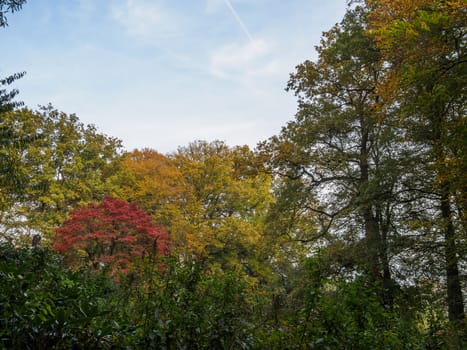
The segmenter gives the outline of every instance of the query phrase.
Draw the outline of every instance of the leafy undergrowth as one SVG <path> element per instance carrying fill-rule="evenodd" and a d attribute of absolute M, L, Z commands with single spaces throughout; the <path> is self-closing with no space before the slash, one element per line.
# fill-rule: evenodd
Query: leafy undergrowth
<path fill-rule="evenodd" d="M 463 347 L 461 327 L 447 329 L 441 319 L 435 317 L 423 328 L 419 319 L 383 307 L 364 279 L 334 284 L 331 289 L 329 280 L 319 278 L 315 273 L 316 261 L 306 264 L 306 287 L 301 295 L 290 296 L 284 295 L 282 302 L 277 302 L 277 295 L 269 295 L 252 286 L 237 273 L 209 273 L 196 264 L 182 265 L 172 258 L 163 257 L 142 261 L 118 283 L 104 273 L 84 269 L 72 270 L 66 267 L 62 256 L 45 248 L 15 248 L 7 244 L 1 244 L 0 249 L 0 347 L 8 349 L 199 349 L 374 349 L 459 349 Z"/>

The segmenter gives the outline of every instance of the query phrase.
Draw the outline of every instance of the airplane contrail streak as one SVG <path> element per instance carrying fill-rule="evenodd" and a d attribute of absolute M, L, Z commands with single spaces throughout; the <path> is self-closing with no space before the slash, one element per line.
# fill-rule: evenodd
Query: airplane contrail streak
<path fill-rule="evenodd" d="M 232 5 L 230 1 L 231 0 L 224 0 L 227 6 L 234 17 L 235 19 L 238 23 L 243 31 L 250 41 L 250 42 L 254 43 L 254 40 L 252 36 L 244 23 Z"/>

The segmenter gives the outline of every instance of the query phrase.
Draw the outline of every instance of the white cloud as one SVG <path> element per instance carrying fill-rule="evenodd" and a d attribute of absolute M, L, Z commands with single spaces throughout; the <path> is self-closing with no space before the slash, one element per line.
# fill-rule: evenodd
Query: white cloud
<path fill-rule="evenodd" d="M 159 40 L 177 35 L 180 22 L 176 18 L 176 14 L 170 11 L 158 1 L 144 0 L 125 0 L 124 3 L 114 6 L 112 12 L 113 18 L 125 28 L 128 34 L 141 40 Z"/>
<path fill-rule="evenodd" d="M 210 72 L 215 76 L 228 79 L 241 80 L 262 76 L 270 76 L 277 72 L 277 62 L 271 58 L 272 47 L 263 40 L 254 40 L 246 43 L 242 45 L 235 43 L 223 46 L 212 52 L 210 58 Z"/>

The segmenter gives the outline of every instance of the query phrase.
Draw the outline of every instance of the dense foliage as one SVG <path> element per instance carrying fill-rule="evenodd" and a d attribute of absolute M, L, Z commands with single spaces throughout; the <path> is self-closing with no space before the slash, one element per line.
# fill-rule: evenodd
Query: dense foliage
<path fill-rule="evenodd" d="M 70 218 L 65 221 L 61 227 L 57 229 L 53 241 L 53 248 L 66 256 L 70 264 L 77 263 L 81 260 L 92 265 L 94 269 L 103 269 L 110 270 L 113 274 L 120 273 L 126 274 L 135 259 L 142 259 L 151 254 L 165 255 L 169 254 L 169 238 L 166 233 L 152 223 L 150 217 L 136 206 L 124 201 L 109 197 L 105 197 L 101 203 L 88 205 L 77 209 L 70 213 Z"/>
<path fill-rule="evenodd" d="M 133 268 L 134 273 L 122 278 L 118 284 L 112 279 L 87 268 L 69 269 L 61 256 L 46 248 L 16 248 L 8 244 L 0 244 L 0 331 L 2 348 L 46 349 L 130 348 L 191 349 L 263 349 L 353 348 L 364 349 L 379 348 L 402 349 L 439 348 L 462 349 L 462 332 L 448 325 L 440 312 L 431 306 L 422 312 L 424 306 L 403 301 L 400 305 L 401 310 L 386 309 L 369 286 L 371 281 L 362 276 L 351 282 L 337 281 L 325 276 L 326 261 L 320 256 L 306 260 L 300 294 L 288 300 L 276 301 L 275 310 L 271 308 L 269 299 L 260 295 L 259 291 L 245 283 L 242 277 L 234 272 L 211 273 L 203 270 L 198 263 L 182 264 L 175 259 L 149 256 Z M 156 268 L 163 262 L 165 269 Z"/>
<path fill-rule="evenodd" d="M 76 115 L 70 115 L 58 111 L 49 105 L 37 111 L 22 109 L 2 114 L 0 129 L 8 130 L 11 137 L 2 147 L 1 153 L 8 165 L 4 175 L 10 186 L 1 188 L 0 197 L 0 223 L 3 228 L 4 237 L 10 239 L 14 237 L 31 235 L 38 231 L 49 237 L 66 218 L 70 210 L 87 203 L 102 200 L 105 195 L 111 195 L 115 192 L 111 181 L 118 168 L 118 161 L 120 154 L 121 141 L 98 132 L 95 126 L 82 124 Z M 14 176 L 9 175 L 13 172 Z"/>
<path fill-rule="evenodd" d="M 17 249 L 3 243 L 0 247 L 0 331 L 2 348 L 46 349 L 55 348 L 63 349 L 74 348 L 145 348 L 149 347 L 174 349 L 183 348 L 203 349 L 214 348 L 231 348 L 246 342 L 251 346 L 253 339 L 244 320 L 250 306 L 246 301 L 246 287 L 234 273 L 206 276 L 196 265 L 182 266 L 174 261 L 166 261 L 166 268 L 164 272 L 154 268 L 153 261 L 141 262 L 141 269 L 147 273 L 136 281 L 129 278 L 117 286 L 113 280 L 86 269 L 76 270 L 68 269 L 60 256 L 45 248 Z"/>
<path fill-rule="evenodd" d="M 467 251 L 466 230 L 466 151 L 465 84 L 466 78 L 465 28 L 467 8 L 464 1 L 418 0 L 354 0 L 341 22 L 324 33 L 314 61 L 304 61 L 291 75 L 287 87 L 298 99 L 297 116 L 279 132 L 253 150 L 246 146 L 231 147 L 220 141 L 196 141 L 166 156 L 148 148 L 121 153 L 121 142 L 81 123 L 78 118 L 46 106 L 34 112 L 15 100 L 17 90 L 6 90 L 23 72 L 0 80 L 0 348 L 49 349 L 459 349 L 467 348 L 465 311 Z M 25 1 L 0 0 L 0 27 L 6 25 L 4 14 L 19 10 Z"/>

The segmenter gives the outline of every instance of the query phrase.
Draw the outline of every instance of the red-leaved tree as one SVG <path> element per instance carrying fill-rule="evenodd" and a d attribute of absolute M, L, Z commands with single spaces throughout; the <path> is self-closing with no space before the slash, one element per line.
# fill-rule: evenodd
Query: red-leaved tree
<path fill-rule="evenodd" d="M 110 197 L 105 197 L 101 203 L 87 205 L 72 211 L 69 219 L 65 221 L 61 227 L 56 230 L 53 248 L 59 251 L 72 261 L 84 259 L 91 262 L 95 269 L 109 268 L 113 273 L 119 272 L 126 273 L 131 265 L 135 258 L 141 258 L 152 255 L 167 255 L 169 251 L 169 237 L 164 231 L 153 224 L 149 215 L 135 205 L 128 202 Z"/>

